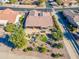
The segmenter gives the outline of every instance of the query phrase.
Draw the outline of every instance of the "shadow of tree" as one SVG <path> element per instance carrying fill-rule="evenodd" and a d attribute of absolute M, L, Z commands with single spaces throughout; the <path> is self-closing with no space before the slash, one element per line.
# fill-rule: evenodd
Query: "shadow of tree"
<path fill-rule="evenodd" d="M 2 43 L 8 46 L 8 47 L 15 48 L 15 45 L 11 42 L 9 40 L 9 35 L 5 35 L 5 37 L 0 37 L 0 43 Z"/>
<path fill-rule="evenodd" d="M 76 41 L 75 39 L 73 43 L 73 38 L 66 32 L 65 31 L 64 36 L 69 40 L 70 40 L 77 52 L 79 55 L 79 46 Z M 78 50 L 77 51 L 77 49 L 78 49 Z"/>

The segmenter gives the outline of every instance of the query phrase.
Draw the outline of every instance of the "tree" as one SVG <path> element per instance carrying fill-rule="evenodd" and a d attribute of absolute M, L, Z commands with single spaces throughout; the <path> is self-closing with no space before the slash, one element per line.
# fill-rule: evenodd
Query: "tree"
<path fill-rule="evenodd" d="M 5 31 L 9 32 L 13 32 L 14 31 L 15 25 L 10 23 L 8 23 L 5 28 Z"/>
<path fill-rule="evenodd" d="M 62 4 L 62 0 L 56 0 L 57 4 L 60 5 Z"/>
<path fill-rule="evenodd" d="M 26 40 L 24 31 L 22 27 L 16 27 L 15 30 L 12 35 L 11 35 L 9 40 L 18 48 L 25 48 L 27 44 L 27 38 Z"/>
<path fill-rule="evenodd" d="M 39 0 L 39 5 L 40 5 L 44 6 L 46 1 L 48 0 Z"/>
<path fill-rule="evenodd" d="M 16 0 L 9 0 L 10 3 L 16 3 L 18 1 Z"/>
<path fill-rule="evenodd" d="M 46 2 L 48 0 L 39 0 L 40 3 Z"/>

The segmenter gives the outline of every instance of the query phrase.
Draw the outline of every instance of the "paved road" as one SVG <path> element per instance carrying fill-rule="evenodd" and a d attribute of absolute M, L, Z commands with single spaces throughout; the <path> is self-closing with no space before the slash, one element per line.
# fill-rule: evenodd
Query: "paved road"
<path fill-rule="evenodd" d="M 59 8 L 61 7 L 55 8 L 48 7 L 46 8 L 32 8 L 26 7 L 28 8 L 14 6 L 9 7 L 7 6 L 0 6 L 0 10 L 7 9 L 5 8 L 10 8 L 17 11 L 21 11 L 32 10 L 37 10 L 48 11 L 52 11 L 52 9 L 55 9 L 56 11 L 65 10 L 71 9 L 72 10 L 79 10 L 79 6 L 77 7 L 69 7 Z"/>

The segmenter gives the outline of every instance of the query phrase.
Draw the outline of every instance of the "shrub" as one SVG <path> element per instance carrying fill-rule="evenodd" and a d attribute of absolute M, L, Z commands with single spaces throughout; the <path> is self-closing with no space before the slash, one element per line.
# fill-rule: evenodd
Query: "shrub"
<path fill-rule="evenodd" d="M 47 42 L 47 37 L 44 35 L 41 36 L 41 41 L 46 42 Z"/>
<path fill-rule="evenodd" d="M 34 49 L 31 47 L 27 47 L 28 52 L 29 51 L 32 51 Z"/>
<path fill-rule="evenodd" d="M 25 52 L 27 52 L 27 48 L 26 48 L 22 50 Z"/>
<path fill-rule="evenodd" d="M 15 25 L 14 24 L 8 23 L 4 29 L 5 29 L 5 31 L 9 32 L 13 32 L 15 28 Z"/>
<path fill-rule="evenodd" d="M 59 6 L 60 5 L 62 4 L 62 0 L 56 0 L 56 2 Z"/>
<path fill-rule="evenodd" d="M 46 47 L 38 47 L 38 51 L 42 53 L 46 52 L 47 51 Z"/>
<path fill-rule="evenodd" d="M 56 44 L 56 43 L 51 47 L 58 48 L 59 49 L 64 47 L 63 44 L 60 43 Z"/>
<path fill-rule="evenodd" d="M 56 53 L 52 53 L 51 56 L 55 58 L 58 58 L 64 56 L 62 54 L 58 53 L 54 54 Z"/>

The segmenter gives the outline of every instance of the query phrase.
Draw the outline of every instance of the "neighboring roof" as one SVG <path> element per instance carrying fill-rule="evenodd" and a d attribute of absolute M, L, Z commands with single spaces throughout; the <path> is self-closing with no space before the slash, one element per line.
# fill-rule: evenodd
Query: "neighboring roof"
<path fill-rule="evenodd" d="M 64 3 L 68 3 L 66 4 L 73 3 L 77 3 L 77 1 L 75 0 L 62 0 L 63 2 Z"/>
<path fill-rule="evenodd" d="M 0 20 L 8 20 L 9 23 L 14 23 L 16 19 L 17 15 L 19 15 L 19 12 L 11 10 L 12 9 L 4 9 L 6 10 L 1 10 L 0 13 Z"/>
<path fill-rule="evenodd" d="M 38 11 L 34 11 L 36 12 L 32 11 L 29 13 L 29 15 L 26 20 L 26 27 L 29 26 L 36 27 L 40 26 L 38 27 L 44 27 L 53 26 L 53 23 L 52 18 L 49 12 L 43 12 L 42 11 L 43 15 L 41 13 L 39 17 L 38 14 L 42 12 Z M 34 13 L 34 14 L 33 15 L 33 13 Z M 32 14 L 32 15 L 31 16 L 31 14 Z"/>
<path fill-rule="evenodd" d="M 63 11 L 65 15 L 71 17 L 75 22 L 79 22 L 79 13 L 74 12 L 76 11 L 70 10 L 65 10 Z"/>
<path fill-rule="evenodd" d="M 71 17 L 74 17 L 75 14 L 74 13 L 72 10 L 64 10 L 63 12 L 67 17 L 67 15 Z"/>

